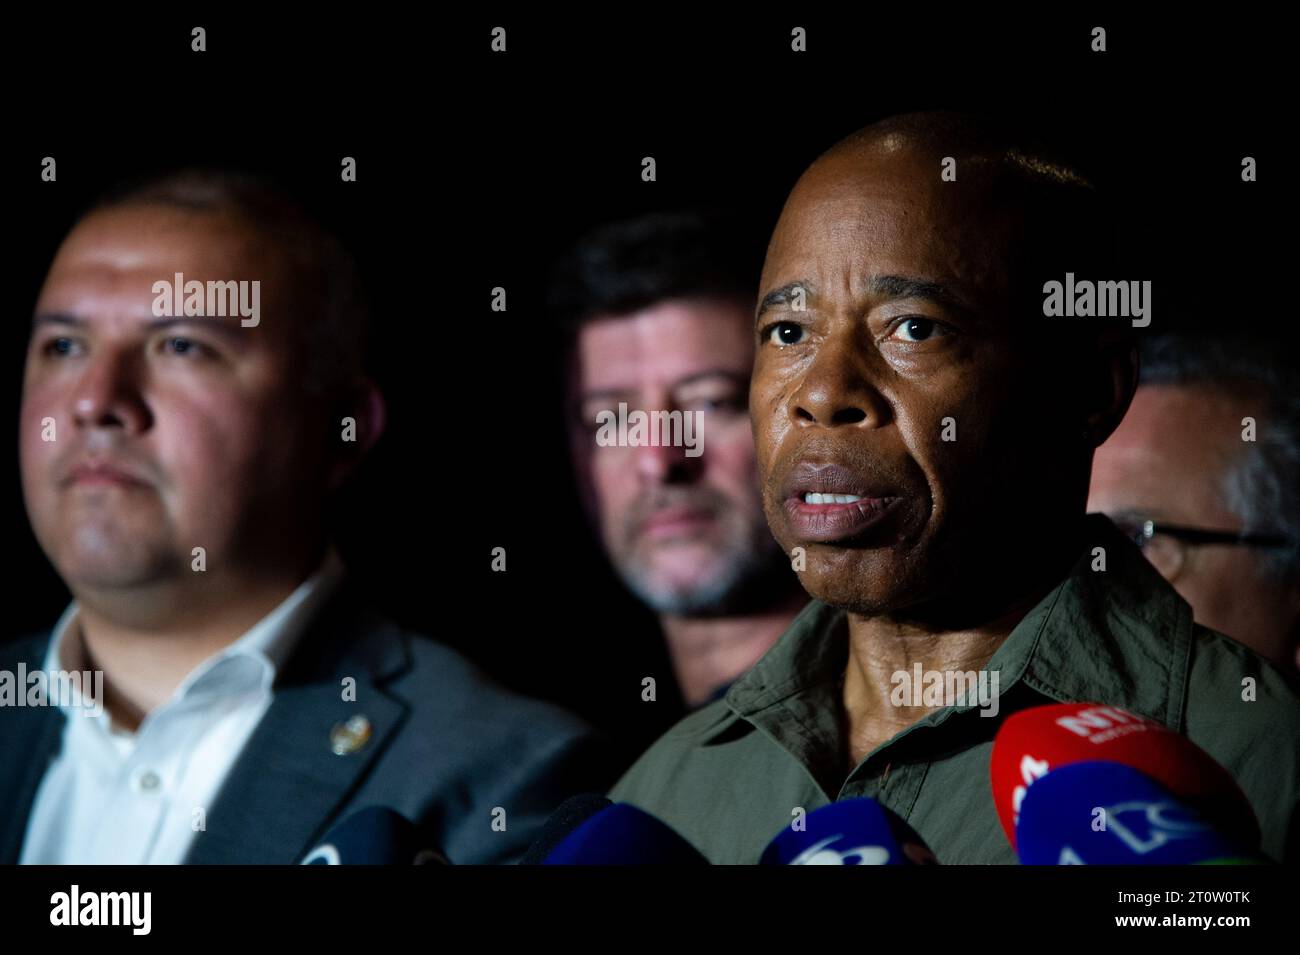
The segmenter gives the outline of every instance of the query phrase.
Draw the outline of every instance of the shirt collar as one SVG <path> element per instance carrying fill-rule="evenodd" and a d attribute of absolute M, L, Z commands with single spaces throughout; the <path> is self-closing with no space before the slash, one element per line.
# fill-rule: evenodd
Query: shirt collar
<path fill-rule="evenodd" d="M 197 665 L 177 687 L 169 702 L 175 702 L 187 697 L 237 689 L 269 688 L 295 648 L 312 618 L 337 587 L 345 574 L 346 568 L 336 548 L 330 544 L 318 568 L 278 605 L 235 641 Z M 65 610 L 56 625 L 46 653 L 43 669 L 49 672 L 87 670 L 86 657 L 80 629 L 78 605 L 74 599 Z"/>
<path fill-rule="evenodd" d="M 1020 683 L 1058 702 L 1099 700 L 1172 726 L 1178 725 L 1191 650 L 1193 626 L 1191 608 L 1107 517 L 1088 514 L 1084 524 L 1085 547 L 1066 577 L 1019 622 L 985 667 L 999 673 L 999 696 Z M 848 658 L 848 632 L 845 612 L 813 599 L 762 659 L 732 685 L 725 698 L 730 713 L 706 730 L 712 736 L 740 718 L 748 720 L 776 706 L 797 718 L 800 710 L 827 706 Z M 921 722 L 939 724 L 953 714 L 975 706 L 949 707 L 928 714 Z"/>
<path fill-rule="evenodd" d="M 1020 680 L 1038 692 L 1060 702 L 1099 700 L 1176 728 L 1179 724 L 1192 650 L 1194 630 L 1192 608 L 1107 517 L 1089 514 L 1085 527 L 1086 545 L 1066 579 L 1025 617 L 990 661 L 989 668 L 1002 666 L 1004 687 Z"/>

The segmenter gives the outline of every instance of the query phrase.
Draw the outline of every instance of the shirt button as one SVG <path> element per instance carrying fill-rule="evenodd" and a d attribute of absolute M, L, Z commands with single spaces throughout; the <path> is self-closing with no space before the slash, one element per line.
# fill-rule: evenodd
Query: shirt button
<path fill-rule="evenodd" d="M 157 773 L 151 770 L 146 770 L 139 775 L 137 781 L 137 785 L 140 790 L 144 792 L 152 792 L 158 789 L 161 784 L 161 778 Z"/>

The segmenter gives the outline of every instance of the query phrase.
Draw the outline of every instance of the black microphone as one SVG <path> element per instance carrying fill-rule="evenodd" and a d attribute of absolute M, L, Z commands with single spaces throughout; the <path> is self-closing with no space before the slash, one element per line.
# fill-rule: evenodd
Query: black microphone
<path fill-rule="evenodd" d="M 299 863 L 303 865 L 451 865 L 442 852 L 429 846 L 418 828 L 402 815 L 387 807 L 374 806 L 359 810 L 329 829 L 323 838 Z"/>

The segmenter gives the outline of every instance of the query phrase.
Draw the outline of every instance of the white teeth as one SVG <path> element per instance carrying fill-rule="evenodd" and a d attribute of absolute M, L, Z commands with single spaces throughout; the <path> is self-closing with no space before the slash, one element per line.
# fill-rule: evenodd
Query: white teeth
<path fill-rule="evenodd" d="M 855 495 L 841 494 L 825 494 L 814 492 L 807 492 L 804 497 L 805 503 L 814 505 L 827 504 L 848 504 L 861 500 L 861 497 Z"/>

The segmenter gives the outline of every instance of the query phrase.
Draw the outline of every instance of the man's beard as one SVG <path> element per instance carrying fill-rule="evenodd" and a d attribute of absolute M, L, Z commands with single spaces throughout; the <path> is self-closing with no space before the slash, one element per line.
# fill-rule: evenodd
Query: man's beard
<path fill-rule="evenodd" d="M 613 556 L 614 569 L 631 592 L 656 613 L 688 617 L 721 617 L 751 612 L 770 606 L 774 596 L 787 593 L 794 577 L 788 559 L 770 533 L 757 503 L 747 521 L 733 502 L 714 491 L 697 489 L 671 496 L 662 494 L 639 501 L 625 518 L 621 546 Z M 702 577 L 681 582 L 657 581 L 653 553 L 647 560 L 640 557 L 637 549 L 644 520 L 657 510 L 685 504 L 713 514 L 719 525 L 710 537 L 713 543 L 712 572 Z"/>

